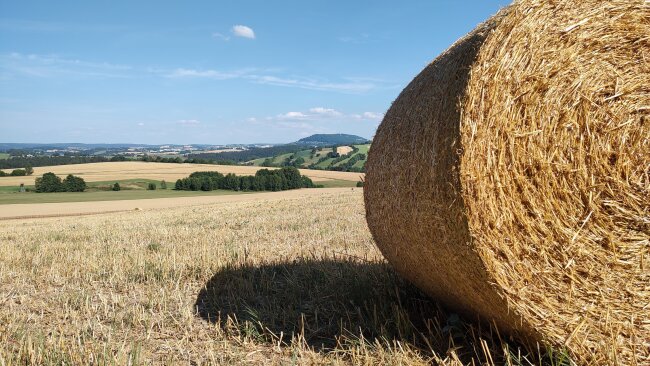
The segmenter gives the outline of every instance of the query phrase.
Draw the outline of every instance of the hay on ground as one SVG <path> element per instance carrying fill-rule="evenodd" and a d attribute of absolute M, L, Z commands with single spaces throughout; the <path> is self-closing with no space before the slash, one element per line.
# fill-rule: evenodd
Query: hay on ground
<path fill-rule="evenodd" d="M 376 134 L 366 167 L 365 198 L 368 224 L 382 252 L 401 274 L 446 305 L 497 324 L 502 330 L 529 340 L 567 349 L 578 363 L 650 365 L 650 3 L 639 0 L 585 1 L 558 0 L 552 1 L 521 0 L 514 3 L 464 37 L 430 64 L 403 91 L 387 113 Z"/>

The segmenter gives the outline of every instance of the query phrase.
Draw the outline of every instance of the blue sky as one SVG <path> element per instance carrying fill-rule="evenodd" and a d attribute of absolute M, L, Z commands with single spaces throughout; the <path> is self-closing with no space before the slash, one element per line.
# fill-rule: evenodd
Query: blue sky
<path fill-rule="evenodd" d="M 274 143 L 289 142 L 314 133 L 349 133 L 371 138 L 385 112 L 402 89 L 425 65 L 457 39 L 510 2 L 494 0 L 450 1 L 411 1 L 401 4 L 391 1 L 33 1 L 0 0 L 0 142 L 171 143 L 201 143 L 214 144 L 267 142 Z"/>

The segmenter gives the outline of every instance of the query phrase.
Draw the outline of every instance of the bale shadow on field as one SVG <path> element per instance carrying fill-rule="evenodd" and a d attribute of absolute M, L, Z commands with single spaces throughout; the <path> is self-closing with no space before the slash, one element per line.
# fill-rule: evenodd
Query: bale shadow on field
<path fill-rule="evenodd" d="M 417 348 L 425 355 L 447 355 L 453 348 L 461 359 L 485 361 L 479 338 L 483 332 L 480 326 L 464 322 L 455 314 L 446 312 L 436 303 L 400 277 L 385 263 L 371 263 L 354 260 L 302 260 L 256 266 L 242 266 L 224 269 L 214 275 L 200 292 L 196 301 L 196 309 L 199 316 L 226 329 L 236 325 L 237 331 L 270 343 L 290 343 L 293 337 L 298 336 L 317 351 L 325 351 L 357 342 L 362 336 L 368 343 L 400 341 Z M 488 346 L 498 353 L 503 351 L 499 339 L 488 339 Z M 493 353 L 491 357 L 500 357 Z"/>

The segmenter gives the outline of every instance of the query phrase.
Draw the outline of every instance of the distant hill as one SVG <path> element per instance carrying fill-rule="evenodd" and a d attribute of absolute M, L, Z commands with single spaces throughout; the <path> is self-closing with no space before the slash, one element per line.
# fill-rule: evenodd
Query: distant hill
<path fill-rule="evenodd" d="M 308 137 L 298 140 L 295 144 L 315 146 L 349 145 L 358 144 L 365 144 L 369 142 L 369 140 L 365 138 L 356 135 L 342 134 L 315 134 Z"/>
<path fill-rule="evenodd" d="M 363 172 L 365 168 L 365 164 L 370 146 L 369 142 L 362 144 L 347 144 L 336 149 L 332 146 L 324 146 L 290 145 L 284 146 L 302 146 L 302 150 L 295 151 L 291 151 L 262 158 L 254 159 L 243 164 L 250 165 L 270 167 L 277 167 L 292 166 L 301 168 L 355 172 Z"/>

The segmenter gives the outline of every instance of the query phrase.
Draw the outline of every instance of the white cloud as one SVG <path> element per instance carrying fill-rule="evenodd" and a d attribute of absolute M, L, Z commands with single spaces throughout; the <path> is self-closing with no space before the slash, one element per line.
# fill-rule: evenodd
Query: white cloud
<path fill-rule="evenodd" d="M 284 120 L 282 119 L 295 120 L 305 119 L 309 116 L 301 112 L 291 111 L 284 114 L 277 115 L 277 119 Z"/>
<path fill-rule="evenodd" d="M 142 122 L 137 123 L 138 126 L 142 126 L 146 125 Z"/>
<path fill-rule="evenodd" d="M 369 112 L 365 112 L 361 115 L 364 119 L 375 120 L 379 120 L 383 119 L 384 114 L 383 113 Z"/>
<path fill-rule="evenodd" d="M 334 109 L 320 107 L 310 108 L 309 112 L 313 113 L 313 114 L 325 116 L 338 117 L 342 115 L 342 113 Z"/>
<path fill-rule="evenodd" d="M 188 120 L 178 120 L 176 123 L 180 125 L 188 126 L 197 125 L 201 123 L 200 121 L 194 119 L 190 119 Z"/>
<path fill-rule="evenodd" d="M 243 25 L 234 25 L 231 30 L 234 35 L 238 37 L 248 38 L 251 39 L 255 39 L 256 37 L 254 32 L 253 29 L 247 26 Z"/>

